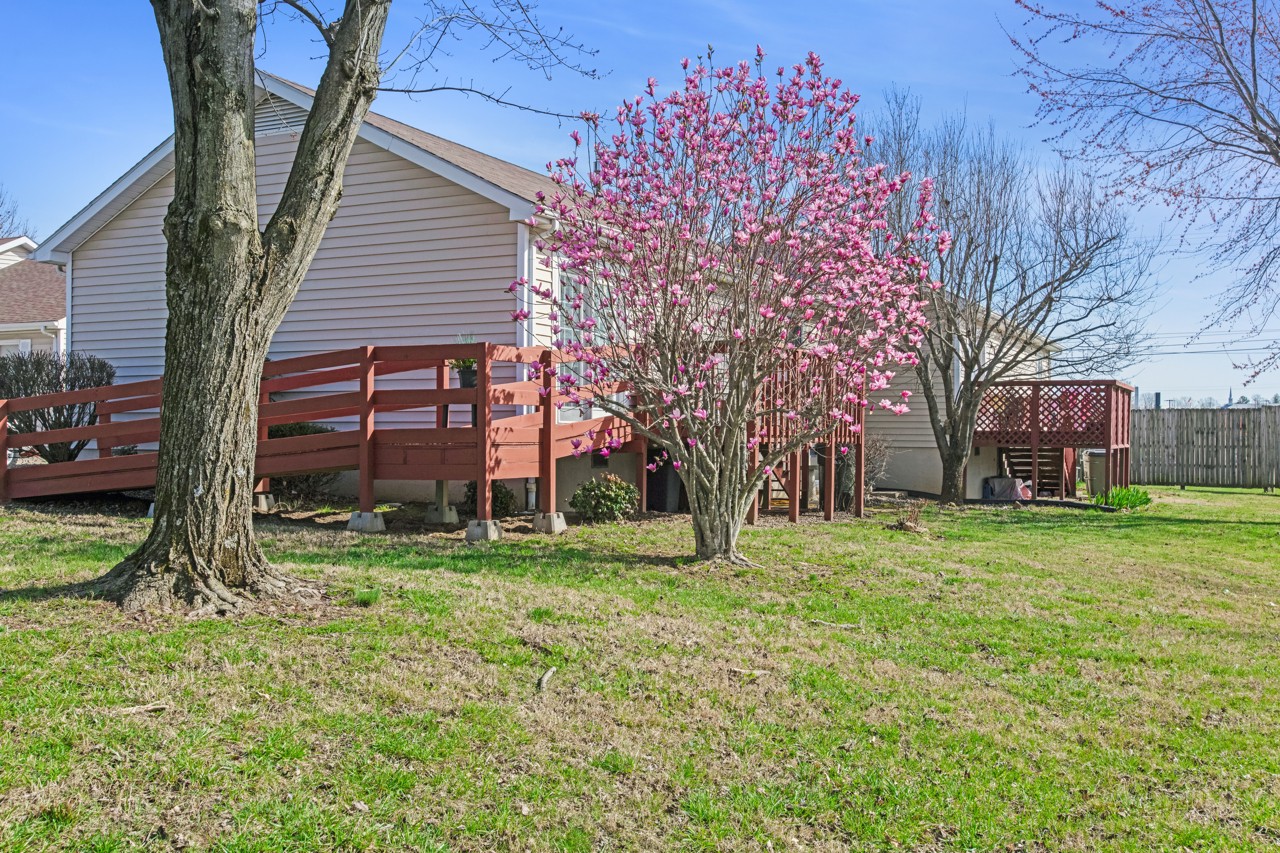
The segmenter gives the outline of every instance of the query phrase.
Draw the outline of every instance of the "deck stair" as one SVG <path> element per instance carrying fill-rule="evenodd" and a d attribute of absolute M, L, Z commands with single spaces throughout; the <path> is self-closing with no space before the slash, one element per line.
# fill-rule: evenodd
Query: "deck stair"
<path fill-rule="evenodd" d="M 1061 498 L 1075 495 L 1074 468 L 1074 451 L 1063 448 L 1044 448 L 1039 451 L 1036 481 L 1040 495 L 1050 495 Z M 1028 483 L 1032 482 L 1032 449 L 1024 447 L 998 448 L 998 466 L 1003 476 L 1017 478 Z"/>

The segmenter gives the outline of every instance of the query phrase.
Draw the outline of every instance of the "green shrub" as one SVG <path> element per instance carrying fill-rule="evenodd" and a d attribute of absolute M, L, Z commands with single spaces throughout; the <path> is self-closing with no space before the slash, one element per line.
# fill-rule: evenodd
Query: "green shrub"
<path fill-rule="evenodd" d="M 1093 504 L 1109 506 L 1121 509 L 1137 509 L 1149 505 L 1152 501 L 1150 494 L 1145 490 L 1134 486 L 1113 488 L 1106 494 L 1096 494 L 1091 499 Z"/>
<path fill-rule="evenodd" d="M 636 512 L 639 500 L 639 493 L 637 488 L 613 474 L 605 474 L 601 477 L 587 481 L 580 486 L 570 500 L 570 506 L 585 522 L 610 521 L 622 520 L 631 516 Z"/>
<path fill-rule="evenodd" d="M 492 485 L 491 518 L 504 518 L 513 515 L 519 511 L 519 505 L 515 493 L 500 481 L 494 481 Z M 458 508 L 462 514 L 474 516 L 476 512 L 477 500 L 477 484 L 474 480 L 466 484 L 464 499 Z"/>
<path fill-rule="evenodd" d="M 313 498 L 328 493 L 338 478 L 337 472 L 321 472 L 323 473 L 299 474 L 272 478 L 272 492 L 291 495 L 298 497 Z M 335 428 L 321 424 L 305 422 L 281 424 L 268 427 L 268 438 L 273 439 L 322 434 L 336 432 Z"/>
<path fill-rule="evenodd" d="M 115 379 L 115 367 L 104 359 L 81 353 L 26 352 L 0 356 L 0 400 L 88 389 L 112 384 Z M 9 430 L 13 433 L 21 433 L 91 426 L 97 423 L 96 403 L 86 403 L 10 413 Z M 88 439 L 76 442 L 34 446 L 35 451 L 48 463 L 74 461 L 88 444 Z"/>

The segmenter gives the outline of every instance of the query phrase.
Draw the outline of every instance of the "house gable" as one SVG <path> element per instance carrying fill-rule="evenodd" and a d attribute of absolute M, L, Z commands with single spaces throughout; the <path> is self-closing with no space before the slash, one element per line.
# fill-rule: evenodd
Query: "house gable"
<path fill-rule="evenodd" d="M 465 334 L 502 343 L 517 343 L 517 331 L 510 314 L 515 302 L 507 287 L 517 274 L 519 224 L 511 220 L 509 209 L 362 139 L 355 143 L 344 176 L 344 197 L 294 302 L 273 341 L 271 357 L 278 358 L 366 344 L 450 343 Z M 162 372 L 166 313 L 164 280 L 166 245 L 161 226 L 173 191 L 173 172 L 163 176 L 72 252 L 71 347 L 106 358 L 116 364 L 120 381 L 155 377 Z M 297 145 L 297 135 L 282 129 L 257 138 L 259 215 L 265 222 L 279 201 Z"/>
<path fill-rule="evenodd" d="M 8 237 L 0 236 L 0 270 L 20 262 L 26 260 L 37 247 L 36 243 L 29 238 L 24 236 Z"/>
<path fill-rule="evenodd" d="M 550 191 L 553 186 L 547 177 L 371 112 L 359 131 L 358 137 L 506 208 L 511 221 L 524 221 L 534 215 L 538 192 Z M 173 136 L 169 137 L 52 235 L 35 251 L 35 260 L 66 262 L 74 250 L 173 170 Z M 256 136 L 291 135 L 300 134 L 313 100 L 313 91 L 265 72 L 258 72 L 258 99 L 255 112 Z"/>

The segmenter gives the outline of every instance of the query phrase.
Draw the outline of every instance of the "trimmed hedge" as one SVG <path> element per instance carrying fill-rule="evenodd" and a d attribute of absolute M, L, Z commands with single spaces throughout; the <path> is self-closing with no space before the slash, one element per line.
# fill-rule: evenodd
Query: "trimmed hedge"
<path fill-rule="evenodd" d="M 0 400 L 66 392 L 98 387 L 113 384 L 116 374 L 114 366 L 102 358 L 81 353 L 27 352 L 0 356 Z M 97 423 L 96 404 L 87 403 L 12 413 L 8 416 L 10 433 L 21 433 L 91 426 Z M 50 464 L 75 460 L 89 442 L 84 440 L 75 442 L 33 446 L 40 457 Z"/>
<path fill-rule="evenodd" d="M 305 498 L 314 498 L 328 493 L 340 475 L 334 471 L 321 473 L 299 474 L 271 478 L 273 492 Z M 272 425 L 268 429 L 268 439 L 274 439 L 332 433 L 336 429 L 326 425 L 307 422 Z"/>

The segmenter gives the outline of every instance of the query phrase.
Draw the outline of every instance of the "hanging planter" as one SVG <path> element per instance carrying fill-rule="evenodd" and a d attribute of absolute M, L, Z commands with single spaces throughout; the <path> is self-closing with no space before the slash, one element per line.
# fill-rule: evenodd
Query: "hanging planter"
<path fill-rule="evenodd" d="M 477 384 L 477 360 L 473 358 L 460 358 L 448 362 L 458 376 L 458 384 L 460 388 L 475 388 Z M 471 405 L 471 426 L 477 426 L 477 405 Z M 471 340 L 459 338 L 461 343 L 471 343 Z"/>

